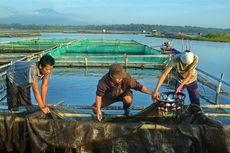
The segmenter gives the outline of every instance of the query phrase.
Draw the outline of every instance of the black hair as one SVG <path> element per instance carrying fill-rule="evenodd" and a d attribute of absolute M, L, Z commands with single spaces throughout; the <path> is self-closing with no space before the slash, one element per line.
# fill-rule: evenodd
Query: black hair
<path fill-rule="evenodd" d="M 53 66 L 55 63 L 55 61 L 53 57 L 47 54 L 47 55 L 42 56 L 38 64 L 40 65 L 40 63 L 42 67 L 44 67 L 48 65 Z"/>

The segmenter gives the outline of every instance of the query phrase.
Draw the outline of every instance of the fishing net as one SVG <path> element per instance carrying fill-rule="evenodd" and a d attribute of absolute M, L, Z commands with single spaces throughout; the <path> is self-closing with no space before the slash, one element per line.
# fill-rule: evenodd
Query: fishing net
<path fill-rule="evenodd" d="M 152 104 L 144 110 L 137 114 L 128 118 L 123 116 L 105 120 L 102 122 L 97 122 L 95 115 L 87 115 L 90 119 L 83 121 L 78 121 L 78 118 L 83 118 L 83 115 L 76 118 L 69 118 L 54 114 L 61 114 L 58 110 L 53 109 L 51 114 L 47 116 L 38 111 L 31 114 L 6 114 L 0 116 L 0 152 L 28 153 L 26 152 L 37 153 L 43 152 L 48 153 L 62 152 L 69 153 L 75 153 L 114 152 L 123 152 L 138 153 L 142 152 L 161 153 L 213 153 L 220 152 L 222 153 L 229 152 L 229 135 L 230 131 L 228 128 L 224 128 L 218 121 L 210 119 L 203 114 L 201 109 L 197 106 L 192 105 L 186 109 L 186 112 L 180 115 L 177 119 L 173 118 L 169 120 L 159 116 L 158 112 L 159 110 L 157 104 Z"/>

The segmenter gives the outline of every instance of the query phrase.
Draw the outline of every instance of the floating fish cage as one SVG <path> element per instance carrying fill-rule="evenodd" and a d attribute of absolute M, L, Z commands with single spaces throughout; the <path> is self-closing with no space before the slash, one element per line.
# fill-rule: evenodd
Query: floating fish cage
<path fill-rule="evenodd" d="M 115 62 L 123 63 L 126 67 L 129 66 L 140 67 L 144 68 L 146 65 L 151 67 L 156 66 L 162 66 L 166 64 L 170 57 L 169 55 L 164 55 L 160 52 L 148 46 L 144 45 L 132 40 L 131 41 L 127 40 L 120 40 L 88 39 L 84 39 L 77 41 L 73 41 L 67 45 L 60 48 L 58 48 L 48 54 L 52 55 L 56 59 L 56 63 L 59 65 L 64 64 L 74 66 L 74 65 L 83 66 L 107 66 Z"/>
<path fill-rule="evenodd" d="M 15 111 L 1 110 L 0 117 L 0 152 L 16 152 L 23 153 L 30 152 L 34 153 L 43 152 L 51 153 L 60 152 L 72 153 L 77 152 L 81 153 L 104 152 L 130 152 L 134 153 L 147 152 L 162 152 L 169 153 L 173 152 L 182 153 L 186 152 L 191 153 L 214 153 L 219 152 L 224 153 L 230 152 L 230 127 L 206 116 L 199 107 L 193 106 L 183 107 L 185 95 L 181 94 L 177 95 L 173 93 L 162 93 L 159 101 L 145 108 L 136 114 L 130 117 L 126 117 L 121 114 L 104 114 L 104 118 L 102 122 L 98 122 L 95 114 L 81 114 L 77 111 L 72 112 L 61 106 L 52 108 L 51 114 L 47 115 L 42 114 L 39 108 L 34 111 L 23 110 Z M 8 51 L 19 52 L 23 51 L 33 53 L 32 55 L 24 56 L 22 60 L 30 60 L 34 58 L 38 59 L 42 55 L 47 53 L 53 56 L 56 60 L 57 65 L 78 66 L 107 66 L 112 63 L 117 62 L 123 63 L 127 67 L 152 68 L 152 66 L 164 66 L 170 58 L 170 55 L 164 55 L 160 52 L 152 48 L 134 41 L 118 40 L 90 39 L 77 39 L 49 40 L 33 39 L 35 40 L 23 41 L 0 45 L 2 51 Z M 5 86 L 1 91 L 5 92 Z M 34 53 L 41 50 L 43 52 Z M 177 109 L 174 112 L 173 108 Z"/>
<path fill-rule="evenodd" d="M 43 54 L 47 53 L 54 57 L 56 61 L 55 66 L 72 66 L 91 67 L 100 66 L 98 67 L 108 66 L 112 63 L 116 62 L 123 63 L 127 67 L 150 68 L 158 68 L 166 65 L 171 56 L 163 54 L 159 51 L 152 48 L 146 45 L 144 45 L 133 40 L 102 39 L 48 39 L 34 39 L 32 40 L 27 40 L 15 42 L 11 42 L 6 44 L 0 44 L 0 49 L 3 53 L 0 58 L 0 63 L 4 64 L 12 60 L 16 60 L 23 57 L 33 55 Z M 24 59 L 27 60 L 32 58 L 29 57 Z"/>
<path fill-rule="evenodd" d="M 14 42 L 4 43 L 0 43 L 0 47 L 1 53 L 32 53 L 37 52 L 51 48 L 55 46 L 59 46 L 63 44 L 67 43 L 71 41 L 73 41 L 73 39 L 33 39 L 31 40 L 23 40 Z M 75 41 L 79 39 L 74 39 Z"/>

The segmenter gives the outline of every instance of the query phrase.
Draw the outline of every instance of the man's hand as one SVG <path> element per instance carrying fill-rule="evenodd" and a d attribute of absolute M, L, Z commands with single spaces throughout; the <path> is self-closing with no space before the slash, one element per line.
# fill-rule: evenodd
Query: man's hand
<path fill-rule="evenodd" d="M 160 96 L 160 94 L 161 93 L 157 92 L 154 91 L 152 95 L 152 99 L 154 103 L 155 102 L 158 100 L 159 100 Z"/>
<path fill-rule="evenodd" d="M 102 117 L 102 112 L 101 111 L 97 111 L 97 115 L 96 113 L 98 121 L 101 122 L 103 115 Z"/>
<path fill-rule="evenodd" d="M 180 85 L 176 90 L 176 93 L 178 93 L 182 91 L 183 86 Z"/>
<path fill-rule="evenodd" d="M 50 110 L 48 106 L 46 106 L 42 108 L 41 109 L 44 114 L 46 114 L 50 113 Z"/>
<path fill-rule="evenodd" d="M 45 104 L 49 107 L 57 106 L 55 104 Z"/>

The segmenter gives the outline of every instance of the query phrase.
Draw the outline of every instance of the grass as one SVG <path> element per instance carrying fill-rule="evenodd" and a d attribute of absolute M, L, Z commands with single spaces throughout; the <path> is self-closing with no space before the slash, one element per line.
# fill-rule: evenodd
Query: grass
<path fill-rule="evenodd" d="M 213 34 L 209 34 L 202 36 L 194 38 L 196 40 L 212 41 L 219 42 L 230 42 L 230 35 L 223 33 L 217 33 Z"/>

